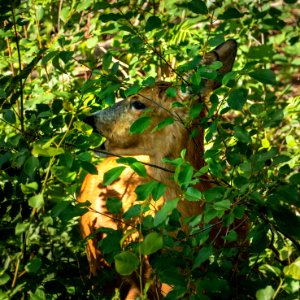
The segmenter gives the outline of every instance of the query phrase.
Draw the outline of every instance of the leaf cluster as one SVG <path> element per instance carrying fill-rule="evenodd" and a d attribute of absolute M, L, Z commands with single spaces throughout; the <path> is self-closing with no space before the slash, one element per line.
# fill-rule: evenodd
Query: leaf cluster
<path fill-rule="evenodd" d="M 299 201 L 299 64 L 299 8 L 296 0 L 285 0 L 282 8 L 267 0 L 258 3 L 249 1 L 138 1 L 48 1 L 37 0 L 0 3 L 0 174 L 0 299 L 74 299 L 103 298 L 106 285 L 118 274 L 126 275 L 140 272 L 144 257 L 148 257 L 154 274 L 173 288 L 167 299 L 296 299 L 299 294 L 300 267 L 299 262 L 300 236 Z M 103 141 L 83 120 L 84 115 L 113 104 L 117 98 L 125 98 L 139 91 L 140 87 L 153 85 L 156 77 L 167 79 L 197 94 L 204 80 L 217 78 L 218 64 L 207 67 L 200 66 L 202 55 L 229 38 L 235 38 L 239 44 L 238 58 L 233 71 L 219 79 L 222 86 L 213 93 L 206 104 L 208 113 L 200 122 L 205 129 L 206 150 L 204 155 L 205 167 L 196 171 L 184 158 L 184 150 L 179 158 L 165 161 L 175 168 L 174 179 L 185 200 L 205 202 L 204 213 L 184 221 L 190 228 L 190 235 L 180 230 L 180 215 L 177 209 L 178 198 L 166 202 L 155 216 L 145 216 L 151 200 L 158 201 L 167 189 L 161 182 L 151 181 L 136 188 L 138 203 L 123 213 L 117 199 L 109 199 L 107 207 L 112 215 L 121 215 L 124 220 L 138 220 L 138 227 L 129 232 L 101 228 L 107 237 L 99 243 L 105 259 L 116 268 L 104 269 L 97 291 L 92 289 L 93 282 L 89 283 L 84 243 L 80 238 L 78 219 L 86 210 L 85 205 L 77 203 L 74 195 L 79 193 L 81 182 L 87 173 L 97 174 L 97 160 L 90 149 L 98 148 Z M 217 186 L 202 193 L 194 187 L 208 171 Z M 146 176 L 145 166 L 133 159 L 120 158 L 120 164 L 130 166 L 141 178 Z M 144 116 L 130 128 L 133 134 L 143 133 L 152 119 Z M 104 184 L 108 185 L 120 176 L 125 167 L 121 166 L 105 174 Z M 190 121 L 196 120 L 203 106 L 193 106 L 190 110 Z M 174 122 L 170 117 L 152 131 L 158 131 Z M 166 91 L 169 97 L 174 97 L 177 90 L 170 88 Z M 241 229 L 246 222 L 248 227 L 241 239 Z M 131 234 L 138 234 L 138 239 L 130 240 Z"/>

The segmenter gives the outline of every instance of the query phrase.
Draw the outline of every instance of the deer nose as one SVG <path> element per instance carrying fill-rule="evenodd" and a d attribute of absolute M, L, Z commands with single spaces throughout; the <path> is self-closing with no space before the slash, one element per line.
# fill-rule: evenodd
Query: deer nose
<path fill-rule="evenodd" d="M 93 128 L 93 131 L 96 131 L 95 118 L 95 116 L 91 115 L 87 116 L 86 115 L 83 119 L 83 123 L 84 122 L 89 125 Z"/>

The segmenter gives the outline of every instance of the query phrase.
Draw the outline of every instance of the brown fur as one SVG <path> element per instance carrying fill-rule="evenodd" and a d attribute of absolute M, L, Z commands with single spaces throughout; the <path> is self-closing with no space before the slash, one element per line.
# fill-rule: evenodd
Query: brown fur
<path fill-rule="evenodd" d="M 83 183 L 78 201 L 84 202 L 88 199 L 91 203 L 89 212 L 83 215 L 80 222 L 83 237 L 87 238 L 100 227 L 121 228 L 125 231 L 135 226 L 134 221 L 128 224 L 108 213 L 106 206 L 106 199 L 112 196 L 121 200 L 123 212 L 127 211 L 136 201 L 136 195 L 134 191 L 137 186 L 145 181 L 154 179 L 163 183 L 167 186 L 166 192 L 160 200 L 151 204 L 152 215 L 158 211 L 164 202 L 181 196 L 178 187 L 172 178 L 172 173 L 166 171 L 162 168 L 171 169 L 170 165 L 162 162 L 163 157 L 178 158 L 182 149 L 187 149 L 185 158 L 197 170 L 203 166 L 204 141 L 204 129 L 199 126 L 197 120 L 188 120 L 190 106 L 200 101 L 204 101 L 212 90 L 218 86 L 217 82 L 208 79 L 199 96 L 193 97 L 182 94 L 178 89 L 176 98 L 169 98 L 164 91 L 173 84 L 162 82 L 157 82 L 154 87 L 148 87 L 129 99 L 119 102 L 115 106 L 96 113 L 90 119 L 96 130 L 106 137 L 105 147 L 108 152 L 123 156 L 133 156 L 141 162 L 162 167 L 158 168 L 146 165 L 148 175 L 146 179 L 139 177 L 131 168 L 126 167 L 119 179 L 108 186 L 103 186 L 103 179 L 104 173 L 119 165 L 116 161 L 119 157 L 109 157 L 97 166 L 98 175 L 87 175 Z M 216 60 L 223 61 L 221 72 L 227 72 L 231 70 L 236 52 L 236 43 L 231 40 L 226 42 L 213 51 L 206 55 L 204 62 L 209 64 Z M 146 114 L 152 117 L 152 122 L 149 128 L 142 134 L 130 134 L 129 130 L 132 123 L 144 114 L 145 110 L 132 107 L 133 101 L 138 101 L 152 110 Z M 91 272 L 94 276 L 103 266 L 107 265 L 97 247 L 97 238 L 88 240 L 87 253 Z M 204 202 L 192 202 L 181 199 L 177 208 L 183 218 L 203 213 Z M 174 118 L 175 122 L 155 132 L 151 131 L 157 124 L 170 116 Z M 134 299 L 141 294 L 138 285 L 132 284 L 127 295 L 126 299 Z M 164 286 L 161 291 L 153 289 L 151 298 L 161 298 L 163 294 L 167 293 L 168 287 Z M 197 188 L 201 191 L 208 189 L 211 185 L 204 180 L 197 184 Z M 189 136 L 193 129 L 198 129 L 198 135 L 192 139 Z M 183 103 L 184 107 L 172 107 L 174 100 Z M 188 226 L 182 226 L 183 230 L 188 231 Z"/>

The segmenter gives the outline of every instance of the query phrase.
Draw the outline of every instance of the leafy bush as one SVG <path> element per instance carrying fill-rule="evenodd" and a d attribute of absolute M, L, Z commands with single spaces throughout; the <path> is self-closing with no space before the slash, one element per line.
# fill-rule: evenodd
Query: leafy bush
<path fill-rule="evenodd" d="M 247 256 L 241 258 L 235 228 L 221 236 L 234 246 L 222 250 L 207 240 L 207 231 L 195 231 L 189 236 L 176 239 L 167 238 L 166 232 L 179 230 L 178 215 L 175 201 L 170 201 L 154 219 L 145 218 L 142 223 L 144 240 L 141 245 L 143 255 L 149 255 L 151 263 L 162 280 L 175 286 L 168 298 L 201 299 L 296 299 L 299 294 L 300 265 L 299 174 L 299 54 L 300 50 L 299 29 L 299 8 L 296 0 L 254 2 L 250 1 L 149 1 L 144 3 L 140 1 L 20 1 L 0 2 L 0 82 L 1 124 L 0 150 L 1 240 L 0 299 L 42 299 L 101 298 L 101 288 L 105 288 L 105 282 L 114 276 L 114 268 L 104 271 L 98 292 L 91 290 L 83 241 L 79 237 L 78 217 L 86 211 L 76 201 L 81 182 L 87 173 L 96 173 L 96 160 L 91 149 L 98 147 L 103 140 L 81 121 L 84 114 L 114 103 L 116 97 L 125 97 L 137 92 L 141 84 L 152 84 L 157 77 L 179 82 L 199 64 L 201 55 L 230 37 L 239 42 L 238 58 L 233 71 L 223 78 L 223 86 L 211 96 L 208 115 L 201 123 L 206 129 L 205 168 L 219 185 L 200 196 L 190 185 L 201 172 L 191 170 L 183 155 L 174 163 L 183 176 L 174 178 L 191 200 L 201 197 L 206 201 L 205 224 L 217 216 L 221 218 L 225 228 L 246 214 L 251 225 L 248 236 Z M 108 259 L 115 259 L 117 273 L 130 274 L 139 263 L 134 242 L 126 251 L 119 248 L 123 233 L 113 232 L 108 234 L 115 242 Z M 196 93 L 199 82 L 196 75 L 189 78 Z M 155 185 L 149 193 L 159 192 L 159 187 Z M 199 224 L 202 220 L 195 218 L 194 225 Z M 147 186 L 139 189 L 145 193 Z M 101 246 L 105 249 L 104 239 Z"/>

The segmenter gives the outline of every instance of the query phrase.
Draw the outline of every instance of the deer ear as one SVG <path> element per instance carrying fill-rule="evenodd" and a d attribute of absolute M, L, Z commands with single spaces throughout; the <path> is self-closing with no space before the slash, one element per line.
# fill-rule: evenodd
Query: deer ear
<path fill-rule="evenodd" d="M 209 65 L 216 61 L 219 61 L 223 63 L 222 67 L 218 70 L 221 75 L 231 71 L 233 66 L 236 55 L 237 49 L 237 43 L 235 40 L 231 39 L 223 43 L 217 47 L 212 51 L 206 54 L 203 59 L 203 64 L 208 65 Z M 215 80 L 207 80 L 203 89 L 200 94 L 204 94 L 204 95 L 208 93 L 212 90 L 218 88 L 221 84 L 221 80 L 222 79 L 218 78 Z"/>

